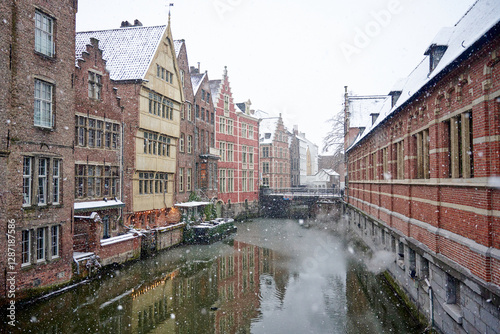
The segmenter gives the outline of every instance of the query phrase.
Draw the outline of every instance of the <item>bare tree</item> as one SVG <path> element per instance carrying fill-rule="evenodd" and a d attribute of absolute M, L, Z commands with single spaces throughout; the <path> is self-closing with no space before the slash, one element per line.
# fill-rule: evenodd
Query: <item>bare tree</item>
<path fill-rule="evenodd" d="M 344 112 L 342 111 L 335 115 L 330 119 L 327 122 L 331 124 L 330 130 L 327 134 L 323 140 L 323 151 L 333 152 L 333 155 L 343 154 L 344 144 Z"/>

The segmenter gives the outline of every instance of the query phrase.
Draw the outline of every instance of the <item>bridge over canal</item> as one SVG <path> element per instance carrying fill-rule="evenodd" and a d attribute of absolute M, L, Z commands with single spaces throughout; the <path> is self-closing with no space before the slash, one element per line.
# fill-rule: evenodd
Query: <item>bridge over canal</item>
<path fill-rule="evenodd" d="M 307 218 L 314 217 L 319 211 L 328 211 L 332 209 L 338 210 L 343 201 L 340 191 L 332 189 L 324 189 L 301 187 L 295 188 L 281 188 L 277 189 L 267 188 L 262 188 L 260 192 L 260 204 L 261 216 L 265 217 L 280 218 Z"/>

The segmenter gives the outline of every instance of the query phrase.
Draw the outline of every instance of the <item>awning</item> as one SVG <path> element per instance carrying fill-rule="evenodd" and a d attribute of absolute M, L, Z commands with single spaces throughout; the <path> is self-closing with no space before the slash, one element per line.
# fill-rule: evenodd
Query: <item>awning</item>
<path fill-rule="evenodd" d="M 78 202 L 74 203 L 74 211 L 75 213 L 79 212 L 83 212 L 94 211 L 101 209 L 107 209 L 120 208 L 125 206 L 125 204 L 119 200 L 117 199 L 111 199 L 107 200 L 82 202 Z"/>

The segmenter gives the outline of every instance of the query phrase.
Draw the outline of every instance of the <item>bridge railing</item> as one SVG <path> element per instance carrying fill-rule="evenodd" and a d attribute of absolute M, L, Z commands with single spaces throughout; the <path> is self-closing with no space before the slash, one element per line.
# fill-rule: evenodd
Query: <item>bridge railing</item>
<path fill-rule="evenodd" d="M 340 189 L 324 188 L 302 187 L 296 187 L 292 188 L 263 188 L 262 191 L 263 195 L 281 195 L 302 196 L 340 196 Z"/>

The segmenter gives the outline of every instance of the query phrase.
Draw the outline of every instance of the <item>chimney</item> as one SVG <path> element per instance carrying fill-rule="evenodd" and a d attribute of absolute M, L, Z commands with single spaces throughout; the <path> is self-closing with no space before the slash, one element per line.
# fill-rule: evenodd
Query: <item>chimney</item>
<path fill-rule="evenodd" d="M 134 22 L 134 26 L 143 26 L 143 24 L 137 19 L 135 19 Z"/>
<path fill-rule="evenodd" d="M 121 24 L 120 28 L 124 28 L 129 27 L 131 26 L 130 22 L 126 21 L 122 21 Z"/>
<path fill-rule="evenodd" d="M 200 68 L 200 62 L 197 62 L 198 68 L 198 73 L 201 73 Z"/>

